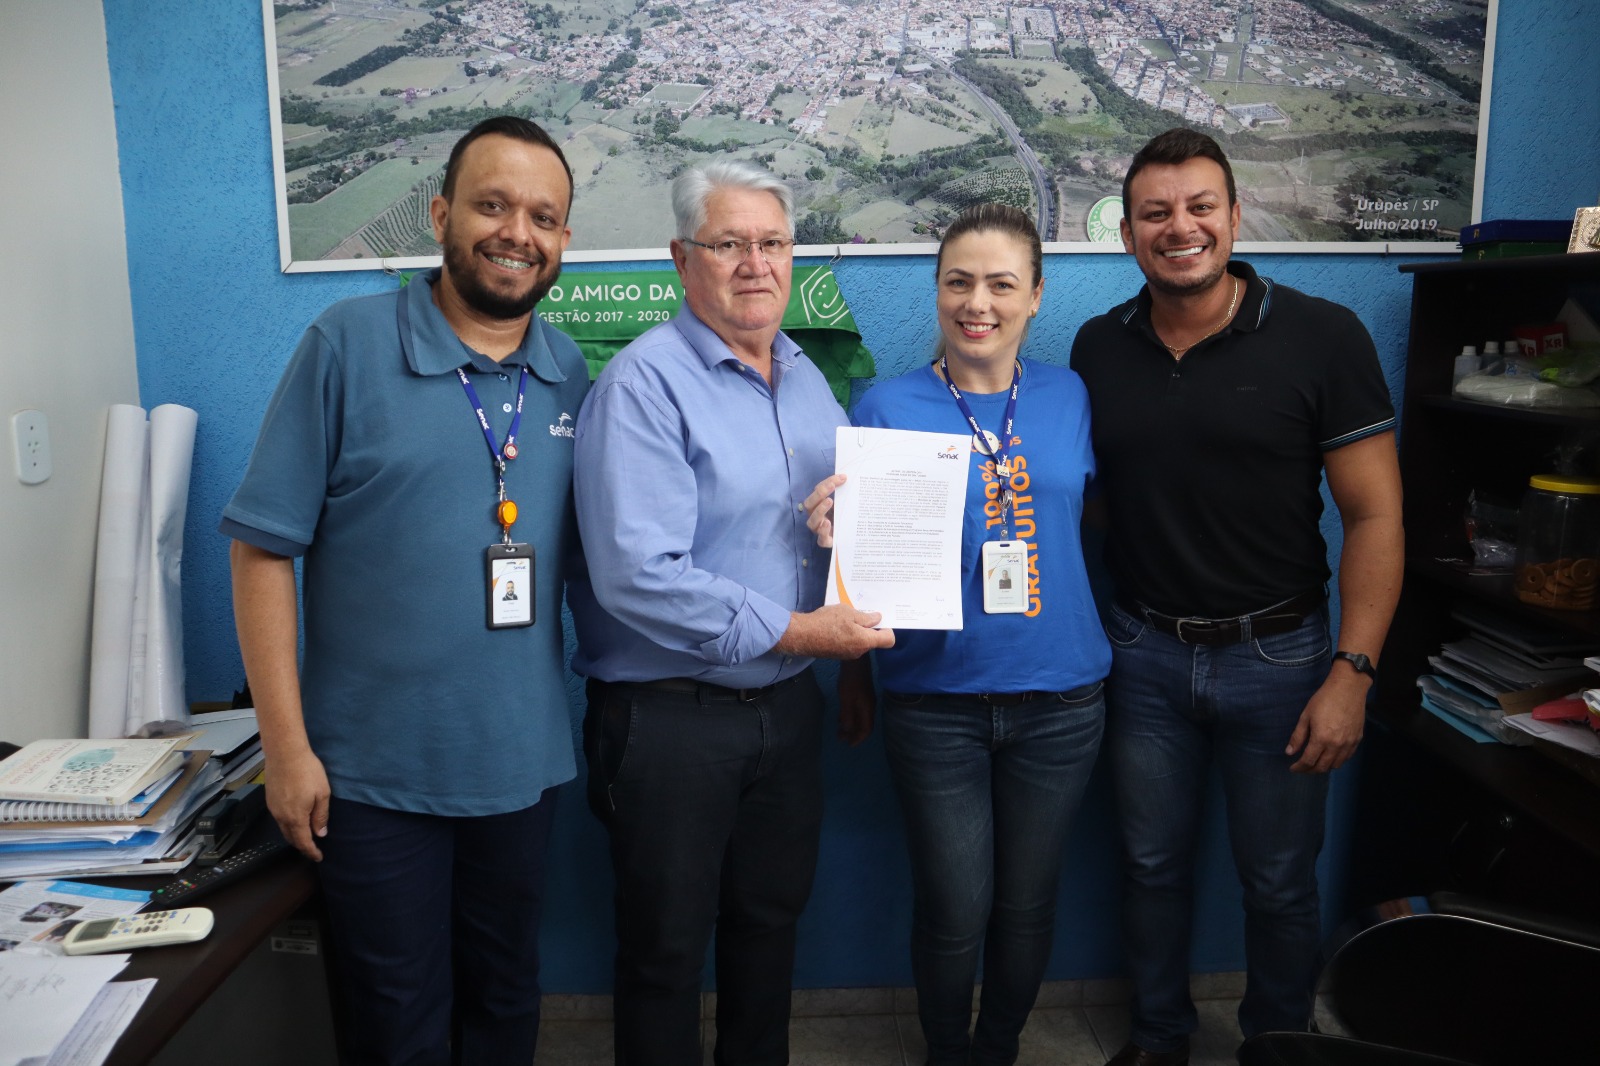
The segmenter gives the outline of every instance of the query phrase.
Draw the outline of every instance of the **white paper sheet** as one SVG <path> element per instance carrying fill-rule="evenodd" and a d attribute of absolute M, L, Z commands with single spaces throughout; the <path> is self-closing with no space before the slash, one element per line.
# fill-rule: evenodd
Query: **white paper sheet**
<path fill-rule="evenodd" d="M 899 629 L 959 630 L 963 625 L 960 579 L 962 524 L 966 499 L 970 440 L 966 434 L 921 432 L 844 426 L 837 430 L 836 470 L 850 477 L 836 492 L 833 514 L 834 544 L 825 603 L 848 603 L 861 610 L 883 613 L 882 626 Z"/>
<path fill-rule="evenodd" d="M 132 646 L 136 578 L 140 564 L 139 545 L 147 504 L 145 475 L 148 453 L 148 425 L 143 408 L 120 404 L 109 407 L 96 550 L 89 705 L 89 737 L 99 739 L 125 736 L 129 699 L 129 671 Z"/>
<path fill-rule="evenodd" d="M 104 986 L 124 968 L 129 957 L 125 954 L 74 957 L 24 954 L 13 951 L 0 953 L 0 1066 L 13 1066 L 25 1059 L 48 1056 L 67 1035 Z"/>
<path fill-rule="evenodd" d="M 75 1025 L 42 1066 L 100 1066 L 108 1057 L 117 1040 L 130 1024 L 156 984 L 154 977 L 130 982 L 113 982 L 105 984 Z"/>
<path fill-rule="evenodd" d="M 1505 717 L 1504 723 L 1528 734 L 1591 756 L 1600 757 L 1600 736 L 1582 723 L 1538 720 L 1533 718 L 1530 713 Z"/>

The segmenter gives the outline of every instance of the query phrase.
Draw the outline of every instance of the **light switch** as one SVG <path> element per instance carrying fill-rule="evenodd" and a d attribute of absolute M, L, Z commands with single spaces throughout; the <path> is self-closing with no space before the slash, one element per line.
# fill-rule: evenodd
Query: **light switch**
<path fill-rule="evenodd" d="M 17 477 L 24 484 L 38 484 L 48 479 L 52 472 L 51 456 L 47 418 L 43 412 L 35 410 L 25 410 L 12 415 L 12 426 Z"/>

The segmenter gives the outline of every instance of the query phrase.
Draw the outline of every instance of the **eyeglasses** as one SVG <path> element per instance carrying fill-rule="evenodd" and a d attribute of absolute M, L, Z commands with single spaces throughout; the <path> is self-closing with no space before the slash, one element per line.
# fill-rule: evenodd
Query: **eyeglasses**
<path fill-rule="evenodd" d="M 791 256 L 795 240 L 791 238 L 769 238 L 753 241 L 737 239 L 727 239 L 711 243 L 705 243 L 685 237 L 679 238 L 683 243 L 710 250 L 717 259 L 724 262 L 743 262 L 754 248 L 766 262 L 770 263 L 787 261 Z"/>

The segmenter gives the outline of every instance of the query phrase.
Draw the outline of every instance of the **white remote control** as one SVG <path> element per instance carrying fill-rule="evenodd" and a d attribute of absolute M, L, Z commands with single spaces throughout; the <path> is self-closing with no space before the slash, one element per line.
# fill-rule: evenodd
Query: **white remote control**
<path fill-rule="evenodd" d="M 213 912 L 206 908 L 183 908 L 87 921 L 73 928 L 67 935 L 63 943 L 65 954 L 72 955 L 119 952 L 140 948 L 199 941 L 208 935 L 213 925 Z"/>

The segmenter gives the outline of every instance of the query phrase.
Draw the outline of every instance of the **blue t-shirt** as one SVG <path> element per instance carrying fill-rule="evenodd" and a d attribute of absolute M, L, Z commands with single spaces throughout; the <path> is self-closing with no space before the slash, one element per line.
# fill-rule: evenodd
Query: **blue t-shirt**
<path fill-rule="evenodd" d="M 572 340 L 534 316 L 522 347 L 499 364 L 464 346 L 430 299 L 437 271 L 399 291 L 341 301 L 308 328 L 267 409 L 243 482 L 223 513 L 222 533 L 281 555 L 303 555 L 304 658 L 301 681 L 305 725 L 336 796 L 391 809 L 455 816 L 501 813 L 532 805 L 544 789 L 576 775 L 572 734 L 562 667 L 561 563 L 576 544 L 571 492 L 574 422 L 588 385 L 585 364 Z M 501 539 L 494 513 L 496 485 L 489 447 L 454 368 L 464 367 L 483 404 L 498 445 L 512 421 L 520 368 L 529 368 L 518 440 L 521 455 L 506 468 L 506 495 L 520 505 L 512 538 L 535 548 L 533 589 L 518 587 L 521 599 L 534 598 L 535 626 L 491 631 L 486 627 L 485 548 Z"/>
<path fill-rule="evenodd" d="M 1015 502 L 1008 535 L 1028 544 L 1028 613 L 985 614 L 980 567 L 982 542 L 1000 539 L 1001 526 L 985 514 L 985 485 L 995 480 L 994 462 L 974 441 L 962 535 L 963 630 L 897 630 L 895 647 L 875 652 L 879 683 L 886 690 L 915 693 L 1062 691 L 1101 680 L 1109 673 L 1111 655 L 1090 590 L 1080 536 L 1084 493 L 1096 470 L 1090 446 L 1087 394 L 1077 373 L 1024 359 L 1010 453 Z M 861 426 L 970 434 L 969 426 L 938 372 L 930 364 L 870 389 L 853 410 L 854 423 Z M 962 394 L 986 433 L 998 434 L 1010 389 L 994 394 Z"/>

